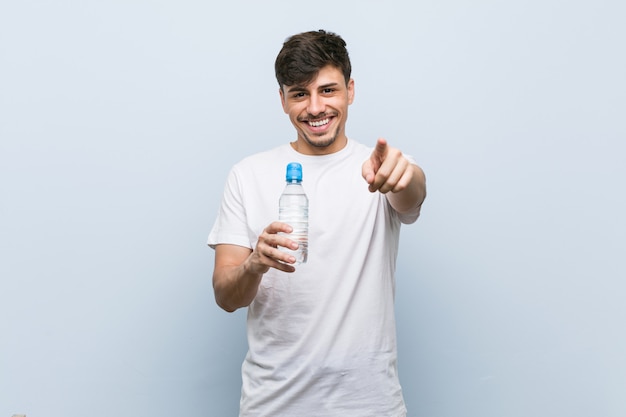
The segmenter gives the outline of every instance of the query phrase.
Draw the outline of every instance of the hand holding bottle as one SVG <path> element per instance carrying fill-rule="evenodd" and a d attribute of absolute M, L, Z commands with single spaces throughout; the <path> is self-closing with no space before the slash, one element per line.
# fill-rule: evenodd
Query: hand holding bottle
<path fill-rule="evenodd" d="M 294 230 L 290 225 L 279 221 L 274 221 L 265 228 L 259 236 L 257 243 L 250 257 L 249 269 L 256 273 L 263 274 L 271 268 L 278 269 L 285 272 L 295 272 L 294 265 L 298 260 L 284 248 L 288 247 L 295 251 L 298 248 L 297 243 L 289 238 L 289 234 Z"/>

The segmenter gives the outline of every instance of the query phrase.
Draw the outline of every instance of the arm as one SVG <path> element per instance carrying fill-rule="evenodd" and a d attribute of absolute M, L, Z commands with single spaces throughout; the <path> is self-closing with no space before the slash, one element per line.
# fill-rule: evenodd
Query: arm
<path fill-rule="evenodd" d="M 233 312 L 239 308 L 248 306 L 255 298 L 263 275 L 272 267 L 287 272 L 295 272 L 295 267 L 290 265 L 296 261 L 294 257 L 278 250 L 277 246 L 297 248 L 297 243 L 276 233 L 280 232 L 291 233 L 291 227 L 284 223 L 274 222 L 263 231 L 254 250 L 241 246 L 225 244 L 218 244 L 215 249 L 215 263 L 213 275 L 213 287 L 217 304 L 223 309 L 229 312 Z"/>
<path fill-rule="evenodd" d="M 404 213 L 421 206 L 426 196 L 425 174 L 420 167 L 409 162 L 398 149 L 390 147 L 383 138 L 377 140 L 376 146 L 369 159 L 364 162 L 362 170 L 363 177 L 369 185 L 370 192 L 378 191 L 387 195 L 388 200 L 393 208 L 400 213 Z"/>

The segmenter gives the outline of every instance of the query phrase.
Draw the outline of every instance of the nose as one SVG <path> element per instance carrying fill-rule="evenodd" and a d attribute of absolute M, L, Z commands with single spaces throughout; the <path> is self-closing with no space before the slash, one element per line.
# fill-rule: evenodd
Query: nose
<path fill-rule="evenodd" d="M 315 116 L 320 114 L 325 111 L 325 104 L 323 98 L 318 94 L 313 93 L 309 97 L 309 102 L 307 108 L 307 112 L 311 115 Z"/>

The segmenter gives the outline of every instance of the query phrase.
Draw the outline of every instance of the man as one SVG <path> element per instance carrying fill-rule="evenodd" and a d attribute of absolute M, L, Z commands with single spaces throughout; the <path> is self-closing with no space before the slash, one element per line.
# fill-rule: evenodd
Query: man
<path fill-rule="evenodd" d="M 297 136 L 294 142 L 245 158 L 232 168 L 227 181 L 218 217 L 207 242 L 215 251 L 213 284 L 217 304 L 229 312 L 248 306 L 247 326 L 249 350 L 242 367 L 243 385 L 239 416 L 288 417 L 334 416 L 349 417 L 402 417 L 406 411 L 398 378 L 394 311 L 395 269 L 401 223 L 415 222 L 426 194 L 424 173 L 410 158 L 380 138 L 373 149 L 347 138 L 345 129 L 349 105 L 353 102 L 355 90 L 346 44 L 338 35 L 320 30 L 298 34 L 286 40 L 276 60 L 275 67 L 282 107 L 296 130 Z M 303 168 L 303 184 L 309 199 L 309 251 L 307 263 L 294 267 L 295 259 L 278 247 L 296 248 L 298 244 L 278 232 L 290 233 L 291 226 L 277 221 L 279 197 L 284 187 L 285 169 L 289 162 L 300 162 Z"/>

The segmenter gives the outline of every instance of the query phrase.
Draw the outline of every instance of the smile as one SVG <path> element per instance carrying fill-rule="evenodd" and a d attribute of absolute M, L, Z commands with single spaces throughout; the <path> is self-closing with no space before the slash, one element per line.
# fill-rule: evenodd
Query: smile
<path fill-rule="evenodd" d="M 313 127 L 320 127 L 325 125 L 329 123 L 331 119 L 327 118 L 322 120 L 316 121 L 309 121 L 308 124 Z"/>

